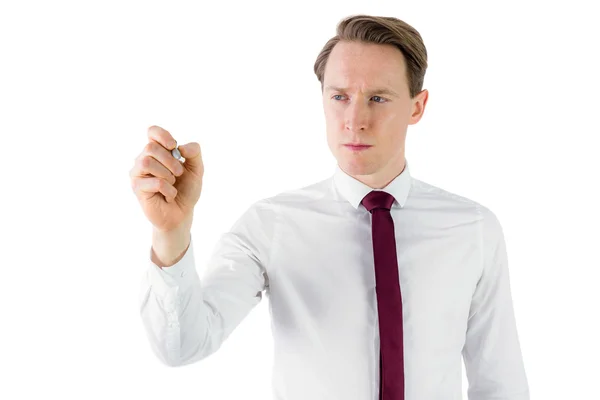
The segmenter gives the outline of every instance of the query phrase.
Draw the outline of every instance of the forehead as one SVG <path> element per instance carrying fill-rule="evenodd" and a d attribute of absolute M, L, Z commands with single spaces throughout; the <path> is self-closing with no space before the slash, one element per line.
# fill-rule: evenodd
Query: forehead
<path fill-rule="evenodd" d="M 324 84 L 329 85 L 347 87 L 360 87 L 387 86 L 399 90 L 406 87 L 405 61 L 401 51 L 392 45 L 382 45 L 367 43 L 340 41 L 333 49 L 328 58 L 324 75 Z"/>

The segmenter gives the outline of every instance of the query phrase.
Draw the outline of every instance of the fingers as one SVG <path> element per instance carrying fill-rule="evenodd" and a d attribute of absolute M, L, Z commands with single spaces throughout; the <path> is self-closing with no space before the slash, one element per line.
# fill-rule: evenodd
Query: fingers
<path fill-rule="evenodd" d="M 202 174 L 204 168 L 202 158 L 201 149 L 199 144 L 195 142 L 191 142 L 184 145 L 179 146 L 180 153 L 185 159 L 185 165 L 193 171 L 197 173 Z"/>
<path fill-rule="evenodd" d="M 177 190 L 174 186 L 177 176 L 181 176 L 185 170 L 181 162 L 170 153 L 178 144 L 169 132 L 159 126 L 151 126 L 148 130 L 149 141 L 142 152 L 136 160 L 134 167 L 130 172 L 132 187 L 137 196 L 148 199 L 160 192 L 168 202 L 173 201 L 177 195 Z M 201 165 L 200 149 L 197 142 L 180 147 L 182 156 L 186 159 L 186 165 L 191 167 Z M 190 163 L 188 157 L 192 159 Z"/>
<path fill-rule="evenodd" d="M 139 156 L 141 164 L 146 163 L 146 165 L 153 164 L 149 161 L 144 161 L 144 158 L 151 157 L 157 161 L 169 170 L 172 174 L 176 176 L 180 176 L 184 172 L 184 168 L 181 164 L 181 162 L 174 158 L 170 151 L 168 150 L 160 144 L 154 141 L 150 141 L 145 147 L 143 153 Z"/>
<path fill-rule="evenodd" d="M 154 194 L 159 193 L 163 194 L 165 198 L 168 202 L 172 201 L 177 195 L 177 190 L 169 183 L 166 180 L 154 177 L 137 177 L 132 180 L 132 187 L 135 193 L 148 198 L 153 196 Z"/>
<path fill-rule="evenodd" d="M 145 156 L 137 159 L 136 164 L 131 174 L 132 178 L 139 176 L 140 177 L 152 176 L 164 179 L 173 186 L 177 180 L 176 179 L 169 169 L 167 169 L 164 165 L 160 163 L 154 158 L 149 156 Z"/>
<path fill-rule="evenodd" d="M 165 149 L 171 150 L 175 148 L 177 144 L 175 140 L 169 132 L 162 128 L 157 126 L 151 126 L 148 130 L 148 138 L 153 141 L 154 141 L 162 145 Z"/>

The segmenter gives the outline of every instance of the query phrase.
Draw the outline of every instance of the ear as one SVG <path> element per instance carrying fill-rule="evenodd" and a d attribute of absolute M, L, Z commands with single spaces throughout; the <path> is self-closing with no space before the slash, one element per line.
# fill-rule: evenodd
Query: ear
<path fill-rule="evenodd" d="M 424 89 L 414 97 L 413 102 L 411 115 L 409 121 L 409 125 L 416 124 L 423 116 L 428 99 L 428 90 Z"/>

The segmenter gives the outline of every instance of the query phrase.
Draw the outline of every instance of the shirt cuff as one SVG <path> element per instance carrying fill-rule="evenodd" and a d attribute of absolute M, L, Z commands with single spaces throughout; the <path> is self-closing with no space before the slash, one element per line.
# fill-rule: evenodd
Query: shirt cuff
<path fill-rule="evenodd" d="M 161 268 L 152 261 L 151 257 L 152 247 L 148 253 L 150 267 L 148 271 L 148 278 L 151 288 L 159 297 L 165 299 L 169 293 L 176 295 L 185 291 L 198 277 L 197 272 L 195 268 L 195 264 L 193 248 L 193 239 L 191 239 L 189 246 L 184 255 L 177 263 L 169 267 Z"/>

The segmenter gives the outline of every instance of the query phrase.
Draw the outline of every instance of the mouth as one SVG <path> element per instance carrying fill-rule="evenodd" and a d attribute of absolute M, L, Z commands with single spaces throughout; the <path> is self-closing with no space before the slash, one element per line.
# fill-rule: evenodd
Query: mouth
<path fill-rule="evenodd" d="M 369 145 L 361 144 L 346 144 L 343 146 L 353 151 L 358 151 L 365 150 L 373 146 Z"/>

